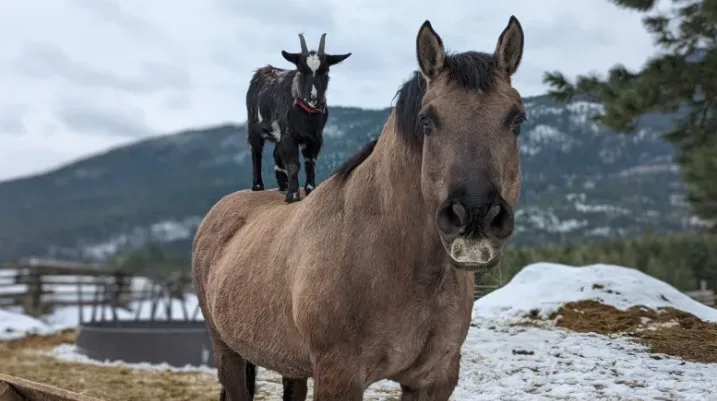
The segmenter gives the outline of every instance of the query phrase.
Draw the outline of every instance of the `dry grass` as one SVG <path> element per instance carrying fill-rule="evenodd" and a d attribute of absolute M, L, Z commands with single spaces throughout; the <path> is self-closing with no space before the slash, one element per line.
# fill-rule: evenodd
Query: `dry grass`
<path fill-rule="evenodd" d="M 217 401 L 219 392 L 219 386 L 215 376 L 203 373 L 137 370 L 124 367 L 110 367 L 61 361 L 51 357 L 39 354 L 38 351 L 46 351 L 60 344 L 67 343 L 74 343 L 75 337 L 74 331 L 70 330 L 54 336 L 32 336 L 8 342 L 0 342 L 0 369 L 2 373 L 63 388 L 72 391 L 112 401 L 144 401 L 151 400 L 174 401 Z M 257 394 L 257 401 L 262 398 Z"/>

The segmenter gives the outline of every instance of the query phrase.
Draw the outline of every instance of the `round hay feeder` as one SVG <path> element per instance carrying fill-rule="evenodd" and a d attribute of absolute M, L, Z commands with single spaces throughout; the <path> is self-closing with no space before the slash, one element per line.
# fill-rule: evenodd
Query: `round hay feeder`
<path fill-rule="evenodd" d="M 79 325 L 76 343 L 79 352 L 92 359 L 103 361 L 119 361 L 133 363 L 167 364 L 174 367 L 182 367 L 187 365 L 215 367 L 209 335 L 195 298 L 184 293 L 184 278 L 174 278 L 161 281 L 150 281 L 145 287 L 140 297 L 130 303 L 129 308 L 120 308 L 111 301 L 117 299 L 116 288 L 111 283 L 98 286 L 103 288 L 96 292 L 89 317 L 85 316 L 80 307 Z"/>

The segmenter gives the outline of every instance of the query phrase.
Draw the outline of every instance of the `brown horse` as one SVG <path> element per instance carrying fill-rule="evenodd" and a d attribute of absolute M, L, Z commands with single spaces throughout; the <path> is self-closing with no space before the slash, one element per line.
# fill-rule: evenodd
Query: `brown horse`
<path fill-rule="evenodd" d="M 219 378 L 226 400 L 244 401 L 250 398 L 244 374 L 249 361 L 305 384 L 293 397 L 298 400 L 306 398 L 305 378 L 314 378 L 314 401 L 360 401 L 367 386 L 384 378 L 401 383 L 403 401 L 447 401 L 459 379 L 460 351 L 470 326 L 475 271 L 484 272 L 497 264 L 514 227 L 514 208 L 520 193 L 518 134 L 525 117 L 520 95 L 510 84 L 522 58 L 524 35 L 517 18 L 511 17 L 492 54 L 476 52 L 446 54 L 442 41 L 427 20 L 420 28 L 415 42 L 419 69 L 397 92 L 398 99 L 378 139 L 359 151 L 301 202 L 287 204 L 279 191 L 240 191 L 223 197 L 208 213 L 197 232 L 193 246 L 193 270 L 199 302 L 211 336 Z"/>

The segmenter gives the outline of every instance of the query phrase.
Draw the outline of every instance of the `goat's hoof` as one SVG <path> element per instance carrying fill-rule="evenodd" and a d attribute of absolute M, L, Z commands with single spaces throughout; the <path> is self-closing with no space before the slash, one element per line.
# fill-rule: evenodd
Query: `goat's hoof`
<path fill-rule="evenodd" d="M 307 184 L 304 189 L 305 189 L 305 194 L 308 195 L 314 190 L 314 186 L 310 184 Z"/>
<path fill-rule="evenodd" d="M 260 184 L 255 184 L 257 185 L 253 185 L 252 190 L 253 191 L 263 191 L 264 189 L 264 185 Z"/>
<path fill-rule="evenodd" d="M 300 196 L 298 192 L 290 193 L 287 192 L 285 202 L 290 203 L 296 202 L 300 200 Z"/>

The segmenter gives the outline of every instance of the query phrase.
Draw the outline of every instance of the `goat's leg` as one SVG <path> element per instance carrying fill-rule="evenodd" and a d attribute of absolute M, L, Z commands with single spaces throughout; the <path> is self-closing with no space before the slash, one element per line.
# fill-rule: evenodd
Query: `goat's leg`
<path fill-rule="evenodd" d="M 288 176 L 285 167 L 284 163 L 281 159 L 280 155 L 278 151 L 278 146 L 275 146 L 273 156 L 274 154 L 275 167 L 274 165 L 275 175 L 280 192 L 286 192 L 288 185 Z"/>
<path fill-rule="evenodd" d="M 248 140 L 251 149 L 252 159 L 253 180 L 252 191 L 259 191 L 264 190 L 264 184 L 262 178 L 262 156 L 265 140 L 262 135 L 262 130 L 254 124 L 247 124 Z"/>
<path fill-rule="evenodd" d="M 322 146 L 322 142 L 320 138 L 317 142 L 307 143 L 302 148 L 302 154 L 304 157 L 305 175 L 306 173 L 305 192 L 307 196 L 316 186 L 316 161 Z"/>
<path fill-rule="evenodd" d="M 288 203 L 292 203 L 300 200 L 299 185 L 298 176 L 300 169 L 298 144 L 296 142 L 290 135 L 285 135 L 277 145 L 280 157 L 286 167 L 286 170 L 288 178 L 288 186 L 285 201 Z"/>

